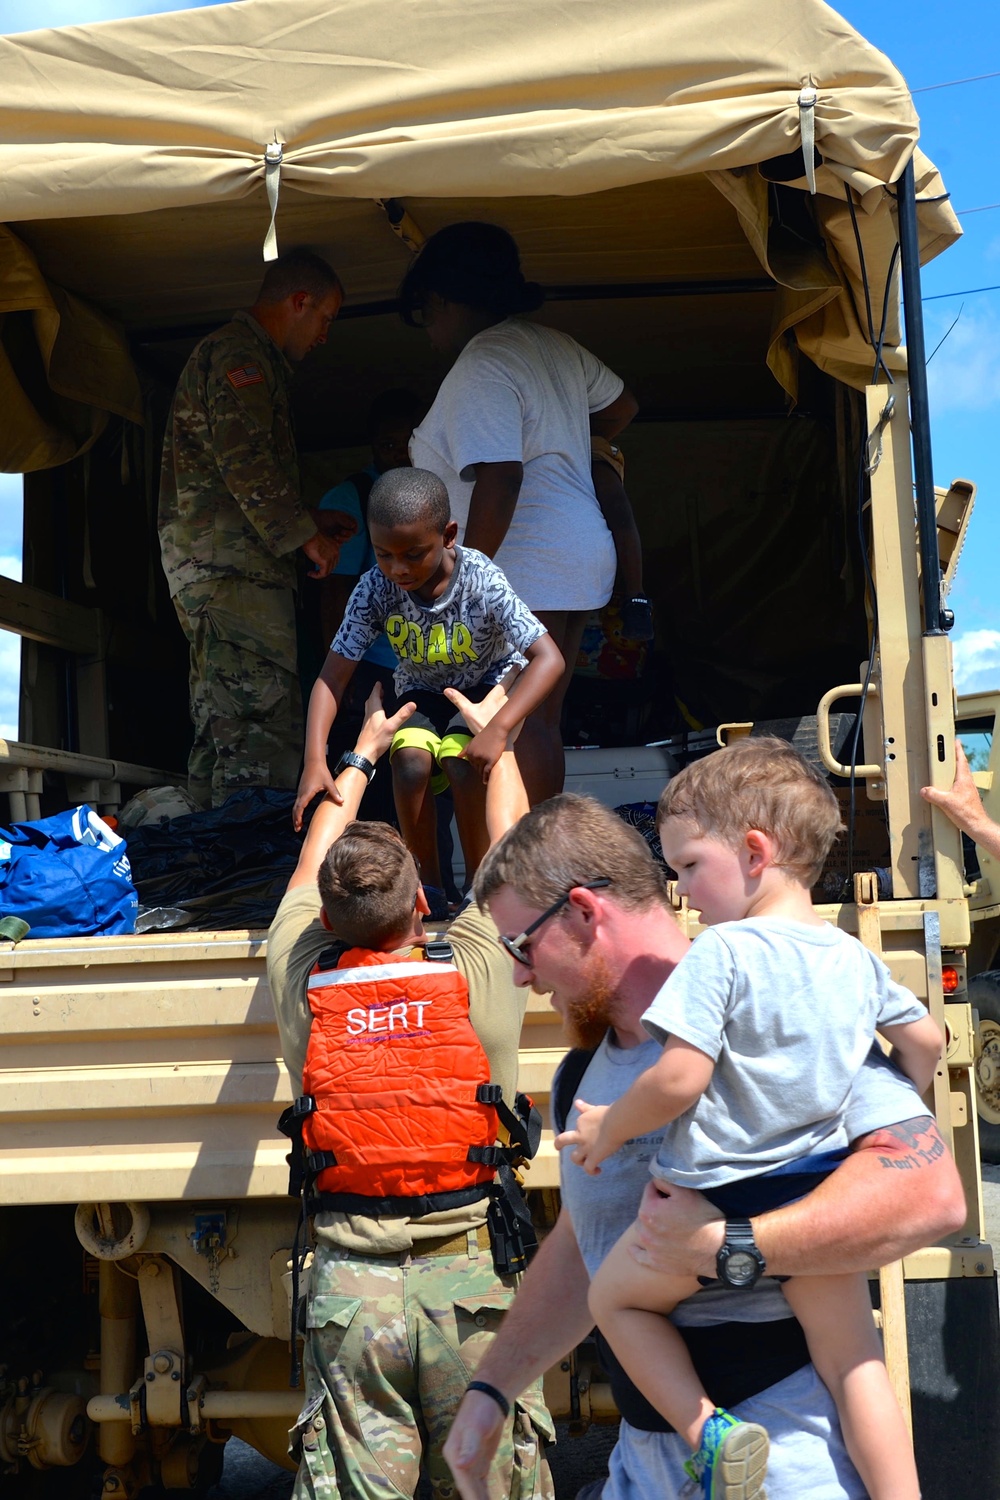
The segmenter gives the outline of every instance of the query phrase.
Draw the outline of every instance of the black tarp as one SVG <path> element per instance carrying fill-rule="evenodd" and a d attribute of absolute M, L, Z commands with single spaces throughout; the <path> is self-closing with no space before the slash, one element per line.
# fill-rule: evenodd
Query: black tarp
<path fill-rule="evenodd" d="M 130 830 L 127 835 L 128 854 L 140 903 L 139 931 L 181 926 L 200 930 L 267 929 L 296 865 L 303 838 L 292 830 L 291 813 L 295 793 L 251 787 L 231 795 L 221 807 Z"/>

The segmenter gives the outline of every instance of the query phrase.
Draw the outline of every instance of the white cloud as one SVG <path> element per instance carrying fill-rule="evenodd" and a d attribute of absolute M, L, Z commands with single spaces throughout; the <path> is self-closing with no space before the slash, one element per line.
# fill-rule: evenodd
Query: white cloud
<path fill-rule="evenodd" d="M 953 657 L 955 684 L 959 692 L 982 692 L 1000 689 L 1000 631 L 991 629 L 978 629 L 965 632 L 953 640 Z"/>
<path fill-rule="evenodd" d="M 21 641 L 19 637 L 5 630 L 0 630 L 0 739 L 18 739 L 18 701 Z"/>
<path fill-rule="evenodd" d="M 967 302 L 957 324 L 934 355 L 929 366 L 928 379 L 931 410 L 937 416 L 946 411 L 982 410 L 1000 406 L 1000 318 L 991 310 L 971 307 Z M 927 318 L 926 345 L 931 353 L 960 310 L 956 307 L 947 313 L 937 312 Z"/>

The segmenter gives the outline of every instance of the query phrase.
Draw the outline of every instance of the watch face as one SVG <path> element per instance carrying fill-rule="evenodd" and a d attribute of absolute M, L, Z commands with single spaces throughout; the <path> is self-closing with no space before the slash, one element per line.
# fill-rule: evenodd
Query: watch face
<path fill-rule="evenodd" d="M 739 1250 L 731 1250 L 726 1257 L 724 1279 L 730 1286 L 739 1287 L 750 1286 L 758 1279 L 761 1273 L 760 1265 L 756 1257 L 747 1252 Z"/>

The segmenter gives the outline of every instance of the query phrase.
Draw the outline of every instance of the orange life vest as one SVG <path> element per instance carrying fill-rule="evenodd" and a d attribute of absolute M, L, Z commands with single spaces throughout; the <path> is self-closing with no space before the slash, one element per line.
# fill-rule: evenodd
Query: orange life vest
<path fill-rule="evenodd" d="M 450 947 L 443 945 L 438 960 L 352 948 L 340 954 L 333 969 L 324 953 L 308 980 L 308 998 L 313 1018 L 303 1075 L 304 1096 L 294 1108 L 301 1116 L 307 1170 L 314 1184 L 312 1207 L 415 1216 L 483 1199 L 505 1154 L 497 1142 L 500 1087 L 490 1083 L 488 1058 L 470 1022 L 468 986 L 452 962 Z"/>

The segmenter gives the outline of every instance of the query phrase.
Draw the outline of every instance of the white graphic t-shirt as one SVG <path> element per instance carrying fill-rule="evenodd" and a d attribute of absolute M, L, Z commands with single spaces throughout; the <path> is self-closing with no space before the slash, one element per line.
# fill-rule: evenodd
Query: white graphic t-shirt
<path fill-rule="evenodd" d="M 513 665 L 524 666 L 524 653 L 546 630 L 513 591 L 503 572 L 486 556 L 475 550 L 456 546 L 456 565 L 444 593 L 430 604 L 392 583 L 377 567 L 363 575 L 350 596 L 344 619 L 330 649 L 349 660 L 359 661 L 383 629 L 398 661 L 393 679 L 397 695 L 416 690 L 440 691 L 449 686 L 464 690 L 480 684 L 493 687 Z"/>

